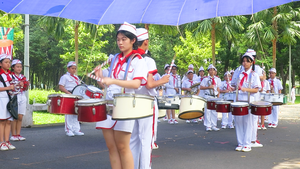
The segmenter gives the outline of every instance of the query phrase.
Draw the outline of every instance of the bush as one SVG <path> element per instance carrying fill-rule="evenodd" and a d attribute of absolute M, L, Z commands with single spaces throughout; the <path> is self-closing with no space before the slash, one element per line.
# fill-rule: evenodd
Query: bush
<path fill-rule="evenodd" d="M 51 94 L 57 93 L 61 93 L 62 92 L 57 92 L 54 90 L 48 90 L 32 89 L 34 90 L 29 90 L 29 104 L 33 104 L 33 100 L 35 100 L 35 103 L 41 103 L 46 104 L 46 103 L 48 99 L 48 95 Z"/>

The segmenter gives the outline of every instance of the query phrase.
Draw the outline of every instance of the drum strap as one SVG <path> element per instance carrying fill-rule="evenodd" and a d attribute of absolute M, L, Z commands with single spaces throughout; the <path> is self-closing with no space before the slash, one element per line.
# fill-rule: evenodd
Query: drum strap
<path fill-rule="evenodd" d="M 249 88 L 251 88 L 251 84 L 252 74 L 252 70 L 249 75 L 250 75 L 249 82 Z M 250 92 L 248 92 L 248 103 L 250 103 Z"/>
<path fill-rule="evenodd" d="M 115 56 L 113 58 L 111 63 L 109 72 L 108 77 L 111 77 L 112 70 L 116 59 L 118 57 L 119 53 L 115 54 Z"/>

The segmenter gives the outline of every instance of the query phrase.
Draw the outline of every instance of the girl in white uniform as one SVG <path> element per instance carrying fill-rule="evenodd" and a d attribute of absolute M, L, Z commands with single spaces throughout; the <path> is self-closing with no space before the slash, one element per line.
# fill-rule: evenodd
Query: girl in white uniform
<path fill-rule="evenodd" d="M 250 98 L 249 102 L 251 102 L 255 101 L 255 94 L 258 93 L 258 92 L 261 87 L 261 85 L 258 74 L 256 72 L 252 71 L 252 68 L 254 57 L 248 53 L 247 53 L 242 56 L 241 60 L 243 68 L 240 72 L 236 72 L 240 83 L 239 83 L 237 87 L 239 88 L 238 95 L 238 100 L 241 101 L 248 101 L 248 92 L 250 92 Z M 251 110 L 250 109 L 248 114 L 243 116 L 234 116 L 235 125 L 238 145 L 235 149 L 237 151 L 242 151 L 247 152 L 251 151 L 251 144 L 253 128 L 253 124 L 254 124 L 251 112 Z M 251 85 L 249 89 L 250 78 L 251 80 Z M 255 125 L 257 126 L 257 119 Z"/>
<path fill-rule="evenodd" d="M 168 72 L 170 68 L 170 65 L 169 64 L 165 64 L 164 68 L 165 74 L 164 74 L 160 77 L 164 77 L 164 76 L 168 75 Z M 166 94 L 166 85 L 165 83 L 162 87 L 163 89 L 162 96 L 165 96 Z M 166 115 L 163 119 L 163 121 L 168 121 L 167 111 L 166 110 Z"/>
<path fill-rule="evenodd" d="M 263 78 L 261 80 L 261 85 L 262 87 L 260 91 L 262 93 L 270 93 L 270 85 L 269 83 L 266 79 L 266 74 L 264 70 L 263 73 Z M 258 129 L 261 129 L 265 130 L 267 129 L 264 124 L 265 120 L 265 116 L 261 116 L 261 120 L 260 121 L 261 121 L 261 125 L 260 125 L 258 120 Z"/>
<path fill-rule="evenodd" d="M 270 79 L 268 80 L 270 84 L 271 91 L 272 91 L 276 94 L 281 94 L 281 90 L 283 89 L 282 82 L 278 79 L 276 77 L 276 70 L 275 68 L 271 68 L 269 71 L 270 75 Z M 271 128 L 276 128 L 278 124 L 278 118 L 279 106 L 277 105 L 278 106 L 273 106 L 272 111 L 272 112 L 268 117 L 268 123 L 269 121 L 268 127 Z"/>
<path fill-rule="evenodd" d="M 142 85 L 146 85 L 147 81 L 147 66 L 145 61 L 140 54 L 139 56 L 137 49 L 138 47 L 137 42 L 136 27 L 126 22 L 120 26 L 120 27 L 117 33 L 117 43 L 119 48 L 121 52 L 115 59 L 115 61 L 112 65 L 112 70 L 111 77 L 102 77 L 102 72 L 101 68 L 97 69 L 97 67 L 95 72 L 96 76 L 102 78 L 101 82 L 110 87 L 109 88 L 106 98 L 108 100 L 112 100 L 113 94 L 117 93 L 121 93 L 121 87 L 125 88 L 124 93 L 135 93 L 135 89 L 137 89 Z M 118 169 L 122 168 L 126 169 L 129 168 L 134 169 L 134 161 L 132 153 L 130 149 L 130 142 L 131 134 L 134 128 L 135 120 L 127 120 L 117 121 L 111 120 L 111 117 L 108 117 L 108 119 L 97 123 L 96 126 L 97 129 L 102 129 L 103 135 L 105 139 L 107 147 L 108 146 L 111 165 L 112 169 Z M 127 59 L 133 54 L 138 54 L 131 62 L 129 67 L 127 79 L 123 81 L 127 64 Z M 130 110 L 124 110 L 124 114 L 125 113 Z"/>
<path fill-rule="evenodd" d="M 76 63 L 74 61 L 70 61 L 67 65 L 67 68 L 68 72 L 61 77 L 59 83 L 59 89 L 63 92 L 67 94 L 71 94 L 72 90 L 78 85 L 80 84 L 80 82 L 78 76 L 75 75 L 77 67 Z M 83 136 L 84 134 L 84 133 L 80 131 L 80 125 L 78 119 L 78 115 L 67 115 L 66 113 L 65 118 L 65 129 L 66 135 L 71 137 L 76 135 Z"/>
<path fill-rule="evenodd" d="M 225 93 L 232 92 L 232 89 L 230 81 L 231 77 L 231 76 L 230 72 L 227 71 L 224 75 L 225 80 L 221 83 L 220 92 L 221 93 Z M 227 113 L 222 113 L 222 127 L 220 128 L 224 129 L 228 128 L 227 127 L 231 129 L 235 128 L 234 127 L 233 122 L 233 117 L 231 112 Z"/>
<path fill-rule="evenodd" d="M 12 145 L 9 141 L 9 137 L 11 129 L 11 121 L 13 121 L 13 119 L 7 109 L 7 103 L 9 102 L 9 98 L 7 92 L 7 90 L 14 90 L 14 85 L 9 85 L 12 80 L 11 72 L 9 70 L 11 63 L 11 56 L 9 56 L 5 54 L 1 54 L 0 57 L 0 75 L 3 79 L 7 87 L 4 87 L 4 85 L 0 80 L 0 150 L 4 151 L 5 150 L 9 150 L 16 149 L 16 147 Z"/>
<path fill-rule="evenodd" d="M 22 119 L 26 112 L 27 99 L 25 95 L 25 93 L 21 88 L 21 92 L 17 95 L 18 103 L 18 119 L 13 121 L 12 124 L 12 132 L 11 130 L 12 135 L 10 139 L 12 141 L 22 141 L 26 139 L 20 135 L 21 127 L 22 123 Z M 12 61 L 12 71 L 13 69 L 12 76 L 14 77 L 15 81 L 20 81 L 20 85 L 22 86 L 25 84 L 22 82 L 26 81 L 26 77 L 25 76 L 21 74 L 22 68 L 22 63 L 20 60 L 16 59 Z"/>
<path fill-rule="evenodd" d="M 209 76 L 203 79 L 203 80 L 200 85 L 200 90 L 204 90 L 204 91 L 201 96 L 202 97 L 206 98 L 209 97 L 215 97 L 213 96 L 219 97 L 221 82 L 220 78 L 214 76 L 216 68 L 211 64 L 208 68 Z M 204 124 L 206 127 L 206 131 L 210 131 L 215 130 L 213 131 L 218 131 L 221 129 L 217 128 L 217 114 L 216 110 L 210 110 L 205 107 L 205 110 L 204 117 L 205 115 Z M 211 81 L 211 85 L 209 85 L 208 81 Z"/>
<path fill-rule="evenodd" d="M 197 81 L 200 83 L 201 83 L 204 78 L 206 78 L 204 71 L 204 69 L 202 65 L 200 68 L 199 68 Z M 198 90 L 197 94 L 198 96 L 202 96 L 203 98 L 204 95 L 203 90 L 200 90 L 200 85 L 198 86 Z M 204 116 L 200 117 L 198 121 L 202 121 L 204 117 L 202 117 Z"/>

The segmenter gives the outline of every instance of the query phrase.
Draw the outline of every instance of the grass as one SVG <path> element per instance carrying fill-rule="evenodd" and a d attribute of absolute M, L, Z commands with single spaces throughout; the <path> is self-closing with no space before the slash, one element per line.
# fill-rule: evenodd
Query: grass
<path fill-rule="evenodd" d="M 33 120 L 35 125 L 49 124 L 58 123 L 64 123 L 65 121 L 65 117 L 64 115 L 56 114 L 52 114 L 47 112 L 43 112 L 39 111 L 40 112 L 33 112 Z"/>
<path fill-rule="evenodd" d="M 296 99 L 294 104 L 300 104 L 300 96 L 296 96 Z M 290 102 L 288 102 L 287 105 L 294 105 Z"/>

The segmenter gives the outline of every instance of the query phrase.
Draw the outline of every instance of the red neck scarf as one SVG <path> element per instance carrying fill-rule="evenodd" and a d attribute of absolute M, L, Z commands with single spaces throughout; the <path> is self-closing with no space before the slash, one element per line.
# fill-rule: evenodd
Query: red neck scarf
<path fill-rule="evenodd" d="M 145 51 L 143 49 L 139 48 L 137 49 L 137 53 L 139 53 L 141 55 L 145 54 Z"/>
<path fill-rule="evenodd" d="M 70 74 L 70 76 L 74 78 L 77 85 L 79 84 L 79 79 L 74 75 Z"/>
<path fill-rule="evenodd" d="M 9 70 L 8 69 L 6 73 L 1 67 L 0 72 L 0 74 L 5 74 L 7 78 L 7 81 L 10 81 L 8 82 L 12 81 L 11 75 L 10 77 L 11 71 Z"/>
<path fill-rule="evenodd" d="M 211 76 L 212 81 L 212 85 L 216 85 L 216 83 L 213 76 L 212 78 Z"/>
<path fill-rule="evenodd" d="M 175 88 L 175 79 L 177 79 L 176 75 L 173 75 L 172 73 L 173 79 L 173 84 Z"/>
<path fill-rule="evenodd" d="M 261 81 L 261 85 L 263 89 L 264 87 L 264 81 Z"/>
<path fill-rule="evenodd" d="M 123 58 L 123 52 L 122 54 L 121 52 L 118 56 L 118 61 L 116 66 L 115 66 L 113 75 L 116 80 L 118 75 L 119 74 L 124 63 L 126 62 L 127 58 L 133 54 L 138 53 L 138 51 L 136 50 L 132 50 L 129 54 L 125 56 L 125 58 Z M 120 67 L 119 71 L 118 68 L 118 67 Z M 122 61 L 122 57 L 123 59 Z M 112 64 L 114 64 L 113 62 Z"/>
<path fill-rule="evenodd" d="M 271 84 L 274 88 L 274 81 L 275 80 L 271 79 Z"/>
<path fill-rule="evenodd" d="M 248 75 L 246 72 L 242 72 L 242 74 L 245 76 L 241 79 L 240 83 L 240 87 L 242 87 L 243 84 L 246 79 L 247 81 Z"/>
<path fill-rule="evenodd" d="M 189 82 L 191 83 L 191 87 L 193 84 L 193 80 L 189 80 Z"/>
<path fill-rule="evenodd" d="M 226 82 L 227 86 L 227 90 L 229 90 L 230 86 L 229 87 L 229 82 L 228 81 Z"/>
<path fill-rule="evenodd" d="M 26 80 L 26 77 L 23 75 L 21 73 L 19 78 L 13 71 L 12 74 L 16 79 L 17 77 L 18 81 L 22 81 Z"/>

